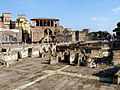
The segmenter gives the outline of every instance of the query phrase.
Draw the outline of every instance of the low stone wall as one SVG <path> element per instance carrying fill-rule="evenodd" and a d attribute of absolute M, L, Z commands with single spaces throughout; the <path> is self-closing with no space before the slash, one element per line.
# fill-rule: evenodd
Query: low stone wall
<path fill-rule="evenodd" d="M 21 51 L 20 50 L 21 58 L 25 58 L 28 57 L 28 50 L 25 51 L 25 50 Z"/>
<path fill-rule="evenodd" d="M 8 46 L 0 47 L 0 50 L 1 62 L 4 61 L 6 64 L 6 65 L 10 66 L 8 64 L 12 64 L 16 62 L 17 61 L 21 60 L 22 58 L 33 57 L 37 57 L 44 58 L 43 54 L 44 56 L 44 52 L 45 53 L 49 51 L 50 45 L 48 44 L 40 45 L 42 44 L 34 45 L 30 44 L 32 45 L 23 45 L 25 46 L 21 45 L 17 46 L 18 45 L 14 46 Z"/>
<path fill-rule="evenodd" d="M 59 61 L 62 62 L 67 62 L 65 63 L 80 65 L 80 63 L 84 64 L 85 65 L 92 66 L 90 65 L 95 64 L 94 61 L 96 58 L 99 59 L 98 62 L 100 59 L 104 59 L 101 61 L 105 61 L 107 59 L 112 59 L 113 58 L 115 65 L 118 64 L 120 64 L 120 50 L 113 50 L 113 53 L 107 45 L 103 43 L 99 45 L 96 41 L 96 43 L 92 42 L 94 43 L 71 43 L 47 44 L 36 44 L 24 45 L 8 46 L 0 47 L 1 55 L 0 55 L 2 58 L 0 59 L 6 62 L 6 63 L 10 63 L 10 64 L 14 62 L 19 60 L 20 59 L 28 57 L 37 57 L 44 58 L 46 54 L 48 54 L 47 58 L 50 59 L 51 59 L 51 63 L 58 63 Z M 107 64 L 110 61 L 108 60 Z M 113 54 L 112 55 L 112 56 L 109 55 Z"/>
<path fill-rule="evenodd" d="M 34 51 L 32 51 L 32 57 L 39 57 L 40 55 L 40 51 L 38 50 Z"/>
<path fill-rule="evenodd" d="M 5 61 L 5 62 L 10 64 L 14 63 L 14 60 L 15 62 L 18 58 L 18 54 L 13 54 L 15 55 L 6 55 L 2 56 L 2 58 L 1 59 Z"/>

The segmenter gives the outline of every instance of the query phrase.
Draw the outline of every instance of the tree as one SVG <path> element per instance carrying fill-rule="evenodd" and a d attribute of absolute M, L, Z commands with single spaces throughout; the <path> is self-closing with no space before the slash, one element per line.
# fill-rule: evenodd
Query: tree
<path fill-rule="evenodd" d="M 110 33 L 106 31 L 98 31 L 96 32 L 92 32 L 92 34 L 93 34 L 95 39 L 103 39 L 101 40 L 106 39 L 107 39 L 108 36 L 110 36 Z"/>
<path fill-rule="evenodd" d="M 120 22 L 117 23 L 117 28 L 114 29 L 113 32 L 116 32 L 117 37 L 120 36 Z"/>
<path fill-rule="evenodd" d="M 118 22 L 117 25 L 118 28 L 120 28 L 120 22 Z"/>

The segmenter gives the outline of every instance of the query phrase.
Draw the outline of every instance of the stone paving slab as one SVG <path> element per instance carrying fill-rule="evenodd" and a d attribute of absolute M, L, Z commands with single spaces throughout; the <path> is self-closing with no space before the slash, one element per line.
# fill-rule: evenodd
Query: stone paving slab
<path fill-rule="evenodd" d="M 96 68 L 96 71 L 93 70 L 95 69 L 89 69 L 85 67 L 71 66 L 63 64 L 58 64 L 52 65 L 43 63 L 47 61 L 42 60 L 44 59 L 36 58 L 26 58 L 22 60 L 11 66 L 9 67 L 11 68 L 6 68 L 0 69 L 0 90 L 14 90 L 12 89 L 19 90 L 89 90 L 87 89 L 94 90 L 102 90 L 103 87 L 103 90 L 109 89 L 110 90 L 119 90 L 120 87 L 116 85 L 107 84 L 100 82 L 99 82 L 95 80 L 89 80 L 85 78 L 84 79 L 82 78 L 75 77 L 68 75 L 66 75 L 70 73 L 69 72 L 73 73 L 73 71 L 76 75 L 79 74 L 92 74 L 87 71 L 92 70 L 96 73 L 98 72 Z M 67 74 L 62 73 L 56 73 L 55 71 L 61 72 L 66 71 L 64 72 Z M 44 71 L 50 71 L 50 73 L 46 72 Z M 86 72 L 84 71 L 81 70 L 86 70 Z"/>

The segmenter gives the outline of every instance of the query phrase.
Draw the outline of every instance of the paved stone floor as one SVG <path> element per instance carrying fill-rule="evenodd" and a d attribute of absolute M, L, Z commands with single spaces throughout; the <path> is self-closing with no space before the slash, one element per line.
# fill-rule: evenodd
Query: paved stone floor
<path fill-rule="evenodd" d="M 59 64 L 53 65 L 45 64 L 48 62 L 38 58 L 26 58 L 21 61 L 20 61 L 15 64 L 10 66 L 10 68 L 1 68 L 0 71 L 0 90 L 89 90 L 107 90 L 105 89 L 112 90 L 120 90 L 120 86 L 111 84 L 110 84 L 105 83 L 101 82 L 96 81 L 98 80 L 92 79 L 91 75 L 98 72 L 99 71 L 103 69 L 92 69 L 85 67 L 71 66 L 63 64 Z M 85 77 L 89 75 L 90 75 L 89 79 L 88 79 Z M 82 76 L 83 75 L 85 76 Z"/>

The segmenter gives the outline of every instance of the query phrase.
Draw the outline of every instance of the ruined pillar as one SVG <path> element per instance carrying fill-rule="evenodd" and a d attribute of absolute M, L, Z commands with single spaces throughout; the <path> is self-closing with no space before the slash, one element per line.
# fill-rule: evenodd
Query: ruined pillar
<path fill-rule="evenodd" d="M 10 66 L 10 65 L 7 61 L 6 66 L 8 69 Z"/>
<path fill-rule="evenodd" d="M 51 19 L 51 27 L 53 27 L 53 21 Z"/>
<path fill-rule="evenodd" d="M 43 54 L 39 51 L 39 57 L 42 58 L 43 58 Z"/>
<path fill-rule="evenodd" d="M 41 26 L 40 21 L 39 19 L 39 26 Z"/>
<path fill-rule="evenodd" d="M 53 27 L 55 27 L 55 21 L 53 21 Z"/>
<path fill-rule="evenodd" d="M 51 21 L 49 20 L 50 25 L 49 25 L 51 28 Z"/>
<path fill-rule="evenodd" d="M 83 53 L 79 52 L 78 63 L 77 65 L 80 66 L 80 62 L 82 61 L 82 54 Z"/>
<path fill-rule="evenodd" d="M 73 64 L 75 59 L 75 54 L 76 53 L 72 52 L 70 54 L 70 64 Z"/>
<path fill-rule="evenodd" d="M 50 64 L 57 64 L 58 62 L 57 58 L 55 57 L 57 56 L 51 56 L 50 60 Z"/>
<path fill-rule="evenodd" d="M 57 64 L 58 62 L 58 61 L 57 57 L 56 52 L 55 53 L 51 53 L 50 58 L 50 64 Z"/>
<path fill-rule="evenodd" d="M 117 85 L 120 85 L 120 76 L 118 76 L 117 81 Z"/>
<path fill-rule="evenodd" d="M 74 32 L 73 30 L 72 35 L 72 41 L 75 42 L 76 40 L 75 30 Z"/>
<path fill-rule="evenodd" d="M 61 56 L 56 56 L 57 61 L 60 62 L 62 61 Z"/>

